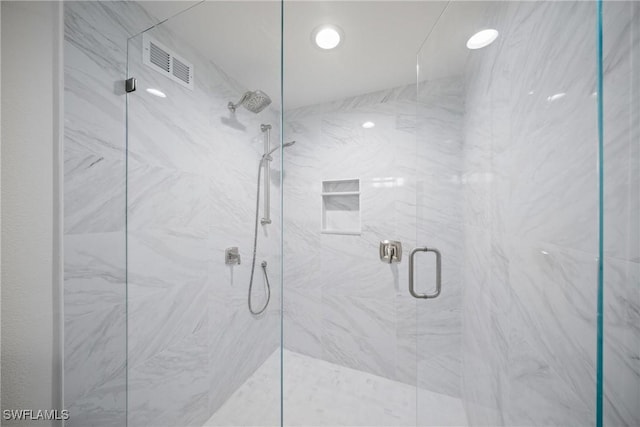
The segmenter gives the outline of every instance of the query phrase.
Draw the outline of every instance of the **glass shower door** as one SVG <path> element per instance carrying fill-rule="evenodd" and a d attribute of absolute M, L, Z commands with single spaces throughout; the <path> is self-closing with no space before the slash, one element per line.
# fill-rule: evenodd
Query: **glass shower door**
<path fill-rule="evenodd" d="M 596 2 L 316 2 L 204 2 L 128 40 L 128 78 L 136 78 L 136 90 L 127 94 L 127 236 L 128 422 L 129 426 L 220 425 L 417 426 L 502 425 L 595 425 L 597 421 L 598 366 L 598 233 L 598 120 Z M 638 391 L 637 346 L 637 206 L 638 159 L 633 70 L 638 43 L 634 25 L 639 11 L 632 3 L 617 2 L 605 9 L 604 29 L 614 35 L 605 46 L 605 107 L 606 139 L 605 221 L 605 335 L 604 418 L 613 425 L 634 424 Z M 383 57 L 379 28 L 400 28 L 422 43 L 417 54 L 418 75 L 393 71 L 409 63 L 389 48 Z M 331 51 L 312 45 L 324 22 L 336 26 L 344 44 Z M 494 27 L 500 34 L 492 45 L 473 51 L 464 46 L 473 32 Z M 256 114 L 244 94 L 268 93 L 273 104 Z M 255 304 L 270 303 L 263 315 L 251 315 L 247 301 L 253 269 Z M 270 189 L 271 224 L 265 206 L 265 185 Z M 259 175 L 267 162 L 270 174 Z"/>
<path fill-rule="evenodd" d="M 418 97 L 424 123 L 418 122 L 418 149 L 429 162 L 423 173 L 424 203 L 418 202 L 418 243 L 441 248 L 443 256 L 443 284 L 441 298 L 418 304 L 419 352 L 427 358 L 418 368 L 418 382 L 461 398 L 469 425 L 595 425 L 597 389 L 598 213 L 598 160 L 596 4 L 587 2 L 451 2 L 418 53 Z M 487 29 L 497 29 L 499 37 L 484 48 L 468 50 L 465 43 L 474 33 Z M 418 425 L 430 425 L 433 416 L 418 396 Z M 434 271 L 424 271 L 426 278 L 434 277 Z M 442 189 L 434 201 L 431 194 Z"/>
<path fill-rule="evenodd" d="M 417 297 L 412 318 L 415 337 L 416 412 L 416 425 L 421 426 L 451 426 L 468 425 L 465 401 L 463 376 L 464 340 L 463 322 L 467 314 L 464 310 L 465 272 L 465 237 L 463 183 L 464 169 L 466 84 L 464 70 L 466 53 L 464 49 L 464 34 L 457 22 L 461 14 L 477 16 L 486 6 L 480 2 L 455 3 L 443 4 L 442 13 L 417 53 L 416 118 L 416 164 L 415 217 L 416 249 L 413 265 L 408 266 L 414 273 L 413 285 Z"/>

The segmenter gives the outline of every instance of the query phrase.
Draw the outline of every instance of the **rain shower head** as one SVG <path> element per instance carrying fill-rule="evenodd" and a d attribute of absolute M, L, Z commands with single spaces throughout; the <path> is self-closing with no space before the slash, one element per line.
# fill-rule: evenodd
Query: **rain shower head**
<path fill-rule="evenodd" d="M 245 107 L 248 110 L 254 113 L 258 113 L 265 109 L 272 102 L 269 96 L 265 93 L 259 90 L 249 91 L 245 92 L 240 100 L 235 104 L 231 102 L 228 103 L 228 109 L 235 113 L 237 107 L 241 105 Z"/>

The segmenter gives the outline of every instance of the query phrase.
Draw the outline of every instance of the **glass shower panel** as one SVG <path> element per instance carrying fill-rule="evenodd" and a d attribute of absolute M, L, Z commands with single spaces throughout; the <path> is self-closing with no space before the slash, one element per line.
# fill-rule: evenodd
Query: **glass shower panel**
<path fill-rule="evenodd" d="M 476 19 L 487 7 L 481 2 L 457 3 L 443 3 L 441 16 L 420 48 L 417 57 L 418 71 L 416 121 L 416 239 L 418 247 L 426 248 L 427 252 L 417 252 L 414 270 L 416 292 L 425 295 L 435 295 L 440 277 L 440 294 L 434 298 L 415 300 L 415 316 L 417 407 L 417 426 L 467 425 L 463 389 L 463 350 L 463 338 L 472 339 L 463 335 L 464 305 L 463 292 L 465 280 L 465 229 L 464 193 L 465 103 L 466 99 L 464 67 L 467 57 L 465 28 L 460 25 L 460 21 Z M 486 242 L 486 235 L 472 234 L 477 243 Z M 466 342 L 470 346 L 476 343 Z"/>
<path fill-rule="evenodd" d="M 342 43 L 332 51 L 322 51 L 309 36 L 321 24 L 346 25 L 348 17 L 385 17 L 384 11 L 394 7 L 388 2 L 324 2 L 284 2 L 284 23 L 284 140 L 297 140 L 296 146 L 285 152 L 284 215 L 283 425 L 352 426 L 394 426 L 415 424 L 415 392 L 412 383 L 415 373 L 412 367 L 398 364 L 398 322 L 406 311 L 398 311 L 399 297 L 406 287 L 407 250 L 415 245 L 414 209 L 408 193 L 412 187 L 414 142 L 411 121 L 413 110 L 413 83 L 410 74 L 401 87 L 384 84 L 378 65 L 386 58 L 361 55 L 362 63 L 348 58 L 358 52 L 376 52 L 376 42 L 351 26 L 342 29 L 347 32 Z M 401 263 L 387 264 L 380 261 L 379 246 L 382 240 L 402 241 L 404 252 Z M 385 18 L 367 22 L 371 25 L 385 25 Z"/>
<path fill-rule="evenodd" d="M 271 162 L 261 162 L 268 136 L 273 147 L 279 146 L 280 40 L 280 5 L 275 2 L 203 2 L 128 40 L 128 77 L 136 79 L 136 90 L 128 94 L 127 207 L 128 365 L 128 426 L 216 425 L 221 426 L 248 425 L 247 416 L 257 416 L 265 426 L 280 424 L 280 249 L 280 158 L 273 153 Z M 270 165 L 270 180 L 261 182 L 260 197 L 270 188 L 272 223 L 260 227 L 255 237 L 258 165 Z M 264 306 L 270 291 L 269 305 L 263 314 L 252 316 L 247 305 L 255 238 L 257 243 L 252 306 Z M 259 90 L 268 95 L 272 102 L 258 113 L 255 96 L 237 105 L 247 92 Z M 236 105 L 235 111 L 227 107 L 230 102 Z M 269 290 L 264 275 L 268 274 Z"/>
<path fill-rule="evenodd" d="M 443 288 L 439 298 L 418 303 L 418 354 L 428 354 L 418 368 L 418 425 L 429 425 L 432 414 L 419 404 L 435 390 L 461 400 L 470 425 L 594 425 L 596 416 L 596 351 L 598 220 L 596 61 L 596 5 L 590 2 L 451 2 L 418 54 L 418 141 L 418 158 L 433 163 L 443 158 L 450 161 L 419 168 L 424 189 L 418 193 L 418 244 L 441 249 L 443 262 Z M 466 41 L 476 32 L 490 28 L 500 33 L 494 43 L 478 50 L 467 50 Z M 433 286 L 435 273 L 425 269 L 420 280 L 426 290 Z M 433 202 L 428 201 L 439 188 L 444 192 Z"/>
<path fill-rule="evenodd" d="M 285 151 L 283 283 L 284 308 L 283 327 L 283 425 L 354 426 L 416 426 L 417 345 L 416 302 L 408 290 L 410 252 L 419 244 L 415 231 L 428 204 L 441 202 L 449 188 L 440 186 L 427 202 L 420 192 L 433 183 L 418 178 L 420 169 L 451 159 L 434 159 L 432 164 L 420 163 L 416 146 L 416 107 L 415 70 L 401 65 L 411 63 L 422 39 L 445 7 L 446 2 L 284 2 L 284 141 L 297 140 L 296 145 Z M 344 39 L 335 49 L 324 51 L 314 44 L 314 35 L 323 28 L 322 24 L 332 24 Z M 407 46 L 390 48 L 388 40 L 381 41 L 380 30 L 401 32 Z M 381 246 L 384 241 L 401 243 L 403 255 Z M 431 400 L 428 409 L 439 414 L 439 401 Z M 459 120 L 454 111 L 446 120 Z"/>
<path fill-rule="evenodd" d="M 604 222 L 603 261 L 604 314 L 603 323 L 603 422 L 605 426 L 640 425 L 640 328 L 640 214 L 640 69 L 640 3 L 630 2 L 603 2 L 602 17 L 603 43 L 603 91 L 601 101 L 603 105 L 603 207 Z"/>

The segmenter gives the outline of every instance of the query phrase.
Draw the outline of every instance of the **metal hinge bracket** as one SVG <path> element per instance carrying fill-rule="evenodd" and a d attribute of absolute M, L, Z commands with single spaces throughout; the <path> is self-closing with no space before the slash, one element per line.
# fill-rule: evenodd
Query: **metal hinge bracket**
<path fill-rule="evenodd" d="M 135 78 L 132 77 L 132 78 L 127 79 L 125 82 L 125 87 L 126 93 L 130 93 L 135 91 L 137 82 Z"/>

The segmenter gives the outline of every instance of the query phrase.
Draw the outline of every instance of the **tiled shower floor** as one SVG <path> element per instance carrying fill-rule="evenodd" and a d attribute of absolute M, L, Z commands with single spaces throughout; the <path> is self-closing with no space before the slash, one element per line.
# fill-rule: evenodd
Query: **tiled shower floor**
<path fill-rule="evenodd" d="M 416 426 L 416 400 L 420 406 L 420 426 L 466 426 L 466 419 L 461 400 L 421 389 L 416 392 L 416 387 L 285 350 L 284 355 L 285 372 L 284 385 L 284 426 Z M 280 365 L 279 351 L 276 351 L 228 400 L 206 423 L 204 427 L 217 426 L 278 426 L 280 417 L 280 389 L 279 385 Z"/>

